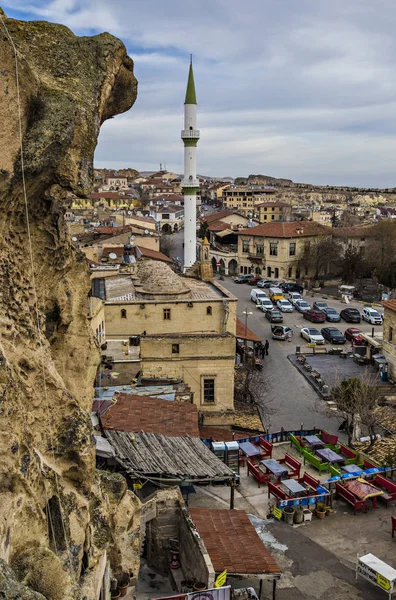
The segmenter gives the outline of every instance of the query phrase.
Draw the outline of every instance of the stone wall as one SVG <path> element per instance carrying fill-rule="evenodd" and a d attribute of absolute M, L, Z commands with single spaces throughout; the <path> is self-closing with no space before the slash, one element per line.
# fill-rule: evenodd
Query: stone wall
<path fill-rule="evenodd" d="M 388 308 L 385 308 L 384 313 L 384 324 L 383 329 L 384 333 L 383 350 L 385 356 L 388 361 L 388 374 L 392 379 L 396 379 L 396 312 Z"/>
<path fill-rule="evenodd" d="M 205 583 L 208 588 L 212 587 L 215 579 L 215 572 L 207 550 L 194 525 L 188 514 L 188 510 L 183 510 L 179 524 L 179 539 L 180 561 L 185 579 Z"/>

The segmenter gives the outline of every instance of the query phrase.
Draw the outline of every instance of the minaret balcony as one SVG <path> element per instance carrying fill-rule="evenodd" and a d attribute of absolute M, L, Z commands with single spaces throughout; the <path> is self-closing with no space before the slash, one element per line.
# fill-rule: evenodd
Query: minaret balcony
<path fill-rule="evenodd" d="M 192 179 L 186 178 L 182 180 L 181 184 L 182 188 L 198 188 L 200 187 L 200 183 L 198 179 Z"/>
<path fill-rule="evenodd" d="M 181 133 L 181 138 L 184 139 L 199 139 L 200 137 L 200 131 L 198 130 L 190 129 L 188 130 L 182 130 Z"/>

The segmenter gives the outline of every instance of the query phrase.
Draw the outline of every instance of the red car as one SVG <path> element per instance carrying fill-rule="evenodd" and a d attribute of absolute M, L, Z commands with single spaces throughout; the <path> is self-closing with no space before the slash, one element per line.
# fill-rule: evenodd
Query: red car
<path fill-rule="evenodd" d="M 345 337 L 351 342 L 355 345 L 364 345 L 368 342 L 361 337 L 360 333 L 362 333 L 360 329 L 351 327 L 345 330 Z"/>
<path fill-rule="evenodd" d="M 256 276 L 252 277 L 252 278 L 248 280 L 248 284 L 254 286 L 252 285 L 257 285 L 258 281 L 260 281 L 261 277 L 255 277 Z"/>
<path fill-rule="evenodd" d="M 304 318 L 312 322 L 319 323 L 325 322 L 326 318 L 326 316 L 324 312 L 317 310 L 310 310 L 303 313 L 303 318 Z"/>

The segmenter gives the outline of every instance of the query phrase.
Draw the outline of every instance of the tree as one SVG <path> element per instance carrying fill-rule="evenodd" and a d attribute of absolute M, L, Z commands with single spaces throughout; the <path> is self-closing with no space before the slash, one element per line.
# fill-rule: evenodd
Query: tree
<path fill-rule="evenodd" d="M 396 222 L 392 220 L 386 220 L 378 223 L 372 230 L 370 238 L 367 244 L 366 254 L 365 252 L 367 266 L 371 269 L 372 273 L 377 279 L 379 283 L 391 289 L 396 289 Z"/>
<path fill-rule="evenodd" d="M 348 445 L 352 447 L 358 442 L 361 436 L 361 430 L 362 424 L 367 430 L 367 432 L 370 437 L 370 444 L 368 449 L 371 449 L 376 440 L 376 429 L 381 420 L 381 411 L 378 410 L 378 404 L 382 396 L 381 388 L 378 384 L 378 378 L 366 372 L 360 379 L 354 377 L 343 381 L 332 389 L 331 394 L 332 401 L 335 402 L 338 413 L 346 421 L 346 429 L 348 436 Z"/>
<path fill-rule="evenodd" d="M 206 236 L 207 238 L 209 234 L 209 226 L 206 220 L 205 220 L 201 222 L 200 228 L 198 232 L 198 237 L 203 240 Z"/>
<path fill-rule="evenodd" d="M 256 405 L 259 411 L 263 425 L 270 427 L 270 416 L 276 412 L 272 406 L 272 400 L 269 396 L 269 378 L 260 371 L 256 370 L 253 364 L 248 363 L 241 365 L 235 370 L 234 399 L 236 403 Z"/>
<path fill-rule="evenodd" d="M 363 252 L 362 248 L 353 246 L 354 245 L 349 244 L 346 249 L 342 258 L 341 267 L 341 273 L 343 282 L 348 283 L 353 283 L 354 280 L 362 276 L 364 269 L 364 263 Z"/>
<path fill-rule="evenodd" d="M 340 267 L 341 249 L 341 245 L 338 241 L 328 236 L 322 236 L 314 243 L 307 247 L 302 256 L 298 262 L 298 267 L 302 270 L 309 272 L 314 273 L 314 278 L 318 279 L 330 273 L 337 273 Z"/>

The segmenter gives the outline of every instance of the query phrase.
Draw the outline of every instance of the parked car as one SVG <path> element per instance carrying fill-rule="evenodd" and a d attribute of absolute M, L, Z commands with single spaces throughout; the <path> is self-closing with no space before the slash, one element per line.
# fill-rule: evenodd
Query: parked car
<path fill-rule="evenodd" d="M 328 307 L 321 310 L 324 312 L 326 316 L 326 320 L 330 322 L 340 322 L 341 320 L 341 316 L 334 308 Z"/>
<path fill-rule="evenodd" d="M 252 276 L 251 279 L 248 280 L 248 284 L 251 285 L 257 285 L 261 278 L 256 276 Z"/>
<path fill-rule="evenodd" d="M 326 318 L 326 315 L 321 311 L 311 309 L 303 313 L 303 318 L 304 318 L 312 322 L 321 323 L 321 322 L 325 322 Z"/>
<path fill-rule="evenodd" d="M 285 292 L 299 292 L 301 295 L 304 289 L 301 285 L 295 282 L 285 282 L 279 285 L 283 288 Z"/>
<path fill-rule="evenodd" d="M 251 291 L 250 296 L 251 301 L 257 303 L 258 299 L 263 298 L 267 298 L 267 294 L 264 291 L 257 288 L 253 288 Z"/>
<path fill-rule="evenodd" d="M 278 310 L 273 309 L 275 310 L 265 312 L 265 316 L 270 322 L 271 323 L 279 323 L 283 322 L 283 317 L 282 313 Z"/>
<path fill-rule="evenodd" d="M 333 344 L 345 344 L 346 342 L 346 338 L 344 334 L 338 329 L 334 327 L 326 327 L 321 329 L 321 333 L 326 340 Z"/>
<path fill-rule="evenodd" d="M 265 286 L 265 283 L 267 283 L 267 280 L 261 279 L 257 282 L 257 287 L 262 288 L 266 287 Z"/>
<path fill-rule="evenodd" d="M 326 308 L 328 308 L 328 306 L 326 302 L 320 301 L 315 301 L 313 304 L 313 309 L 322 311 Z"/>
<path fill-rule="evenodd" d="M 320 344 L 324 344 L 325 342 L 324 338 L 318 330 L 314 328 L 302 328 L 300 333 L 301 337 L 305 339 L 310 343 Z"/>
<path fill-rule="evenodd" d="M 269 298 L 260 298 L 257 303 L 256 307 L 264 312 L 270 311 L 274 309 L 274 305 L 273 304 Z"/>
<path fill-rule="evenodd" d="M 273 325 L 275 326 L 271 326 L 272 338 L 278 340 L 284 340 L 291 339 L 293 335 L 293 332 L 291 328 L 287 326 L 277 325 Z"/>
<path fill-rule="evenodd" d="M 281 312 L 293 312 L 294 308 L 292 304 L 289 301 L 284 299 L 281 299 L 277 301 L 276 304 L 278 308 Z"/>
<path fill-rule="evenodd" d="M 311 306 L 309 305 L 307 301 L 303 300 L 297 300 L 294 305 L 296 310 L 299 312 L 303 313 L 307 311 L 311 310 Z"/>
<path fill-rule="evenodd" d="M 355 308 L 347 308 L 342 310 L 340 314 L 341 318 L 345 320 L 346 322 L 355 323 L 360 323 L 361 321 L 361 316 L 359 311 Z"/>
<path fill-rule="evenodd" d="M 250 274 L 242 274 L 238 276 L 234 279 L 235 284 L 236 283 L 240 283 L 238 284 L 247 283 L 253 276 Z"/>
<path fill-rule="evenodd" d="M 289 292 L 288 297 L 289 301 L 293 304 L 294 307 L 296 301 L 298 300 L 302 300 L 303 299 L 300 293 L 296 292 Z"/>
<path fill-rule="evenodd" d="M 346 339 L 350 341 L 355 345 L 366 345 L 367 341 L 360 335 L 362 333 L 360 329 L 351 327 L 345 330 L 345 335 Z"/>
<path fill-rule="evenodd" d="M 383 321 L 382 315 L 376 310 L 371 307 L 365 307 L 362 312 L 362 319 L 373 325 L 382 325 Z"/>
<path fill-rule="evenodd" d="M 279 287 L 279 282 L 277 281 L 269 280 L 265 280 L 263 281 L 265 282 L 258 287 L 266 288 L 275 287 Z"/>

